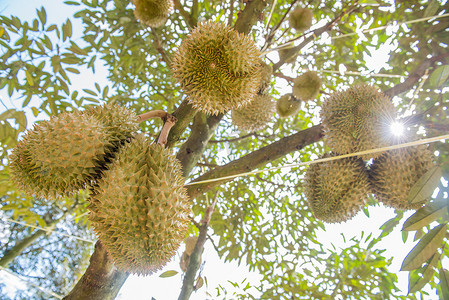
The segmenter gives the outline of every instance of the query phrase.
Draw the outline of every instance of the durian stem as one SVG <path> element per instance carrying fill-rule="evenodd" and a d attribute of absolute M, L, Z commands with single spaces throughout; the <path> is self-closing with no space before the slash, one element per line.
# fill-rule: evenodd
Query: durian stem
<path fill-rule="evenodd" d="M 168 113 L 162 110 L 153 110 L 155 111 L 151 111 L 138 115 L 137 118 L 138 123 L 143 122 L 151 118 L 159 118 L 164 119 L 168 117 L 169 115 Z"/>
<path fill-rule="evenodd" d="M 171 128 L 176 124 L 177 120 L 177 118 L 172 115 L 168 114 L 167 114 L 165 122 L 158 139 L 157 143 L 160 145 L 165 146 L 167 143 L 168 135 L 170 131 Z"/>

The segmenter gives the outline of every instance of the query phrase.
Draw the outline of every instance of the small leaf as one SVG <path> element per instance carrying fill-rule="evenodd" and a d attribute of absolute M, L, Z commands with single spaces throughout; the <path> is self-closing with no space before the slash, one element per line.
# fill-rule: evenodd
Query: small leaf
<path fill-rule="evenodd" d="M 196 281 L 194 288 L 194 291 L 196 291 L 200 289 L 204 284 L 204 281 L 202 277 L 200 276 L 199 276 Z"/>
<path fill-rule="evenodd" d="M 440 299 L 443 300 L 449 300 L 449 272 L 443 269 L 440 269 L 439 274 L 440 284 L 438 288 L 438 294 L 440 295 Z"/>
<path fill-rule="evenodd" d="M 29 70 L 25 70 L 26 77 L 27 81 L 30 86 L 34 86 L 34 80 L 32 76 L 28 71 Z"/>
<path fill-rule="evenodd" d="M 102 96 L 103 99 L 106 99 L 107 96 L 109 91 L 109 88 L 110 87 L 106 86 L 103 91 Z"/>
<path fill-rule="evenodd" d="M 448 205 L 447 201 L 443 199 L 443 201 L 438 201 L 432 202 L 417 211 L 405 221 L 402 230 L 405 231 L 412 231 L 421 229 L 421 228 L 430 224 L 434 221 L 448 214 L 447 205 Z"/>
<path fill-rule="evenodd" d="M 408 197 L 408 203 L 417 203 L 422 201 L 430 197 L 438 185 L 442 176 L 442 171 L 439 166 L 435 166 L 435 167 L 429 170 L 422 176 L 418 180 L 411 188 Z"/>
<path fill-rule="evenodd" d="M 33 113 L 33 114 L 36 118 L 39 113 L 39 110 L 35 107 L 31 107 L 31 109 Z"/>
<path fill-rule="evenodd" d="M 443 240 L 446 234 L 446 224 L 441 224 L 434 228 L 426 234 L 410 252 L 406 257 L 403 262 L 400 271 L 410 271 L 415 269 L 419 267 L 435 253 L 442 245 Z"/>
<path fill-rule="evenodd" d="M 434 71 L 433 71 L 429 78 L 430 84 L 434 87 L 439 87 L 448 79 L 449 75 L 449 65 L 444 65 L 439 67 Z"/>
<path fill-rule="evenodd" d="M 72 25 L 70 20 L 68 18 L 66 22 L 62 26 L 63 37 L 63 41 L 67 40 L 66 39 L 66 38 L 70 38 L 72 34 Z"/>
<path fill-rule="evenodd" d="M 438 10 L 440 5 L 438 1 L 439 0 L 431 0 L 427 7 L 426 8 L 423 15 L 424 18 L 432 16 L 434 16 L 436 12 L 437 13 Z"/>
<path fill-rule="evenodd" d="M 178 275 L 178 271 L 173 270 L 169 270 L 165 272 L 160 275 L 159 277 L 164 278 L 175 276 L 177 273 Z"/>
<path fill-rule="evenodd" d="M 434 266 L 436 266 L 439 260 L 440 256 L 436 254 L 434 254 L 430 261 L 427 265 L 425 265 L 421 272 L 423 276 L 422 277 L 417 274 L 415 274 L 419 276 L 414 280 L 409 279 L 408 294 L 414 293 L 420 290 L 428 283 L 435 273 Z"/>
<path fill-rule="evenodd" d="M 93 91 L 89 89 L 84 89 L 82 90 L 88 94 L 92 95 L 93 96 L 97 96 L 97 94 Z"/>
<path fill-rule="evenodd" d="M 78 69 L 70 67 L 68 67 L 67 66 L 66 71 L 68 71 L 75 74 L 80 74 L 80 71 Z"/>
<path fill-rule="evenodd" d="M 37 10 L 37 12 L 39 19 L 43 26 L 44 25 L 45 25 L 47 18 L 46 12 L 44 7 L 41 7 L 41 10 Z"/>

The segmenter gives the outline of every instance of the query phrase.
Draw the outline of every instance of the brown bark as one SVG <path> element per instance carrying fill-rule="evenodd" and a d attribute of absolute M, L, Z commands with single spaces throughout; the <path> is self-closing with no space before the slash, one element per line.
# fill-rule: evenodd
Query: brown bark
<path fill-rule="evenodd" d="M 95 250 L 90 259 L 90 264 L 83 276 L 81 278 L 69 294 L 62 299 L 71 300 L 105 300 L 114 299 L 128 276 L 128 273 L 117 270 L 103 245 L 98 241 L 95 246 Z"/>

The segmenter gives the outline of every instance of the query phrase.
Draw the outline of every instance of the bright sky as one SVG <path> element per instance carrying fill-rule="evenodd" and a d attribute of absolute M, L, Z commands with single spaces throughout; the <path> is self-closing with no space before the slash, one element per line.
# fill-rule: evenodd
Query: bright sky
<path fill-rule="evenodd" d="M 125 283 L 117 299 L 126 300 L 146 300 L 152 297 L 158 300 L 167 299 L 177 299 L 182 283 L 180 274 L 170 278 L 158 278 L 161 273 L 168 270 L 175 270 L 180 271 L 179 264 L 179 258 L 183 250 L 183 246 L 171 263 L 162 271 L 148 277 L 131 276 L 129 280 Z M 341 233 L 349 240 L 354 236 L 360 237 L 361 233 L 365 231 L 365 237 L 370 233 L 377 237 L 380 233 L 379 227 L 386 221 L 395 216 L 393 209 L 381 207 L 369 207 L 370 219 L 361 212 L 354 219 L 343 224 L 326 226 L 326 231 L 320 230 L 317 238 L 329 248 L 333 244 L 337 247 L 345 247 Z M 206 292 L 216 295 L 215 288 L 220 284 L 232 291 L 232 286 L 226 281 L 241 282 L 246 278 L 257 284 L 259 280 L 259 275 L 249 273 L 246 267 L 240 267 L 235 263 L 222 263 L 209 241 L 202 258 L 205 262 L 203 273 L 207 278 L 208 288 L 204 287 L 190 298 L 194 300 L 207 299 Z M 61 24 L 76 11 L 76 7 L 63 5 L 61 0 L 2 0 L 0 4 L 0 11 L 2 15 L 15 15 L 23 19 L 29 20 L 35 17 L 35 9 L 45 5 L 47 12 L 47 23 Z M 402 243 L 402 236 L 400 230 L 402 223 L 376 247 L 388 249 L 383 255 L 394 258 L 390 270 L 399 276 L 399 286 L 406 295 L 408 280 L 408 272 L 398 272 L 403 259 L 413 246 L 411 233 L 406 244 Z M 104 72 L 99 65 L 96 76 L 90 72 L 84 73 L 74 79 L 73 86 L 80 89 L 85 88 L 93 89 L 94 82 L 100 78 L 105 78 Z M 367 57 L 368 65 L 372 67 L 374 72 L 378 71 L 388 58 L 388 47 L 379 48 L 375 56 L 376 61 Z M 0 93 L 0 97 L 8 108 L 21 107 L 20 103 L 12 103 L 4 93 Z M 74 23 L 72 18 L 74 36 L 81 36 L 80 23 Z M 5 272 L 1 272 L 1 277 L 6 278 Z M 6 108 L 0 107 L 0 112 Z M 30 112 L 27 116 L 32 117 Z M 100 85 L 108 84 L 104 82 Z M 410 211 L 407 215 L 411 215 Z"/>

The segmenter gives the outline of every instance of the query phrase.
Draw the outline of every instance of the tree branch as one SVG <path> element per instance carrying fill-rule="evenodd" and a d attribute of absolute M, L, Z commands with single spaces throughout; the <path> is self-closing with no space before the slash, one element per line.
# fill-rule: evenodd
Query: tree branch
<path fill-rule="evenodd" d="M 388 96 L 393 97 L 409 90 L 416 84 L 418 83 L 421 78 L 425 73 L 427 69 L 431 68 L 435 63 L 442 60 L 447 57 L 449 57 L 449 53 L 446 53 L 430 58 L 422 62 L 416 69 L 413 73 L 409 75 L 407 79 L 403 82 L 383 92 Z M 430 75 L 431 71 L 429 74 Z"/>
<path fill-rule="evenodd" d="M 196 182 L 211 179 L 219 178 L 251 171 L 263 166 L 270 162 L 282 157 L 294 151 L 300 150 L 304 147 L 320 140 L 322 136 L 322 129 L 321 125 L 317 125 L 301 131 L 295 134 L 291 135 L 253 152 L 227 164 L 210 170 L 192 182 Z M 187 185 L 187 190 L 190 197 L 194 198 L 212 188 L 231 180 L 231 179 L 191 185 Z"/>
<path fill-rule="evenodd" d="M 344 15 L 349 14 L 357 8 L 355 6 L 343 11 L 335 18 L 325 25 L 311 32 L 308 37 L 304 39 L 304 41 L 297 46 L 288 49 L 285 53 L 285 57 L 281 59 L 275 64 L 273 66 L 273 73 L 279 69 L 283 64 L 291 58 L 295 56 L 299 51 L 313 40 L 325 32 L 330 31 L 334 25 L 338 23 Z"/>
<path fill-rule="evenodd" d="M 129 275 L 127 272 L 120 271 L 115 267 L 113 262 L 101 242 L 98 240 L 95 246 L 95 250 L 90 259 L 90 264 L 85 273 L 72 290 L 64 299 L 67 300 L 95 300 L 99 299 L 106 300 L 111 300 L 115 298 L 123 284 Z"/>
<path fill-rule="evenodd" d="M 269 2 L 265 0 L 250 0 L 246 5 L 244 10 L 240 14 L 234 26 L 237 31 L 241 33 L 248 34 L 253 26 L 258 20 L 259 16 L 263 11 Z"/>
<path fill-rule="evenodd" d="M 197 24 L 196 23 L 193 19 L 191 15 L 186 11 L 184 9 L 182 5 L 179 0 L 174 0 L 174 5 L 175 7 L 180 13 L 185 20 L 188 26 L 192 28 L 193 27 Z"/>
<path fill-rule="evenodd" d="M 215 194 L 212 204 L 207 208 L 205 213 L 201 222 L 202 223 L 199 229 L 199 235 L 194 250 L 190 256 L 189 265 L 186 273 L 184 277 L 182 289 L 178 300 L 188 300 L 194 288 L 194 283 L 196 276 L 198 270 L 201 262 L 201 256 L 204 249 L 204 244 L 206 240 L 208 226 L 216 203 L 218 199 L 218 193 Z"/>

